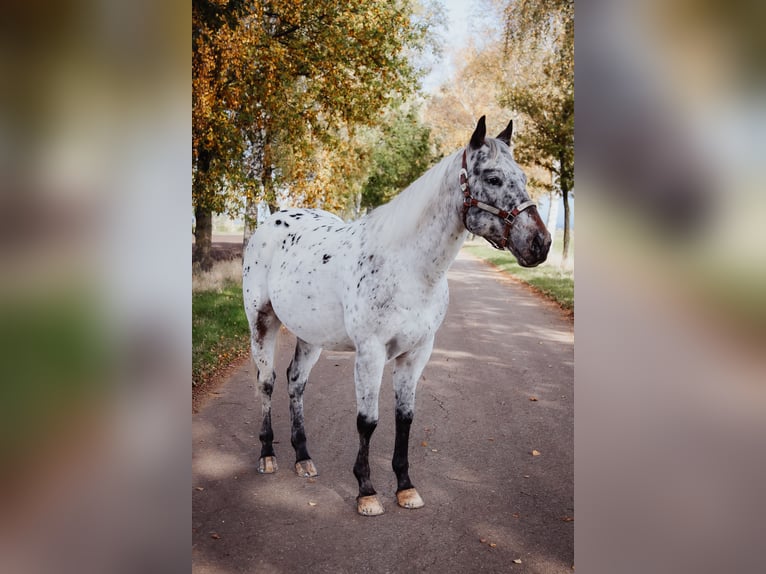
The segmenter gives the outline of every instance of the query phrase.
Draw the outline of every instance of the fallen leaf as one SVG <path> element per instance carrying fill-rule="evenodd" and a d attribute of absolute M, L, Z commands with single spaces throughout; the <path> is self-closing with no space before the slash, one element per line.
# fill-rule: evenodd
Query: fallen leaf
<path fill-rule="evenodd" d="M 529 401 L 535 402 L 538 401 L 538 398 L 534 396 L 530 396 L 532 397 L 529 397 Z"/>
<path fill-rule="evenodd" d="M 220 535 L 216 533 L 212 533 L 214 534 L 211 534 L 211 538 L 216 539 L 220 539 Z"/>
<path fill-rule="evenodd" d="M 493 441 L 496 439 L 492 438 L 488 438 L 487 440 L 489 441 Z"/>
<path fill-rule="evenodd" d="M 426 447 L 428 446 L 428 443 L 426 441 L 422 441 L 421 444 L 421 446 Z"/>
<path fill-rule="evenodd" d="M 498 545 L 495 543 L 491 543 L 488 545 L 492 548 L 494 548 Z"/>
<path fill-rule="evenodd" d="M 485 543 L 488 541 L 484 538 L 481 538 L 480 541 L 480 543 L 484 544 Z"/>
<path fill-rule="evenodd" d="M 438 452 L 438 449 L 431 449 L 431 451 L 435 453 Z"/>
<path fill-rule="evenodd" d="M 309 506 L 313 506 L 312 507 L 317 505 L 317 503 L 312 501 L 310 501 L 308 502 Z"/>
<path fill-rule="evenodd" d="M 516 564 L 521 564 L 522 562 L 522 560 L 520 559 L 513 559 L 512 562 Z"/>
<path fill-rule="evenodd" d="M 204 489 L 204 487 L 199 486 L 194 489 L 198 491 L 203 491 Z"/>
<path fill-rule="evenodd" d="M 572 517 L 567 515 L 562 517 L 561 520 L 565 522 L 570 522 L 574 521 L 574 517 Z"/>
<path fill-rule="evenodd" d="M 532 456 L 540 456 L 541 454 L 540 452 L 536 450 L 532 450 L 531 453 Z"/>
<path fill-rule="evenodd" d="M 513 518 L 517 518 L 517 520 L 520 516 L 520 514 L 518 513 L 514 513 L 512 514 Z"/>
<path fill-rule="evenodd" d="M 530 478 L 530 475 L 523 475 L 523 478 Z"/>

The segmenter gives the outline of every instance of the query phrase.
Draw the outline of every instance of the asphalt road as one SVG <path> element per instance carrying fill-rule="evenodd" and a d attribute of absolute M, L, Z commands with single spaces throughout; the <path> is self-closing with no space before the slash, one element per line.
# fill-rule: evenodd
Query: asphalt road
<path fill-rule="evenodd" d="M 574 448 L 574 341 L 572 321 L 554 306 L 484 263 L 462 252 L 450 270 L 450 308 L 419 386 L 410 444 L 410 476 L 427 505 L 418 511 L 399 508 L 395 501 L 395 478 L 390 466 L 394 440 L 393 394 L 388 366 L 384 377 L 380 402 L 380 423 L 372 439 L 370 453 L 371 477 L 387 511 L 380 517 L 363 517 L 356 514 L 357 483 L 351 471 L 358 447 L 353 380 L 353 354 L 324 351 L 309 380 L 304 400 L 308 446 L 320 475 L 314 479 L 299 478 L 293 471 L 294 453 L 291 446 L 285 372 L 293 352 L 294 338 L 284 330 L 280 333 L 272 414 L 279 471 L 272 475 L 258 475 L 260 403 L 255 394 L 250 362 L 217 390 L 193 418 L 193 571 L 197 574 L 261 573 L 472 572 L 571 573 L 574 562 Z"/>

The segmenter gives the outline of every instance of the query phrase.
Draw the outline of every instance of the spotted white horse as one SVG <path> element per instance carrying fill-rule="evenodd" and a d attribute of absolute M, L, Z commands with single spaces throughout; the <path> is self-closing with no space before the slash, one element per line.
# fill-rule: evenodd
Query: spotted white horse
<path fill-rule="evenodd" d="M 485 117 L 480 119 L 467 147 L 442 160 L 391 201 L 350 224 L 323 210 L 289 209 L 273 214 L 252 236 L 246 248 L 243 273 L 244 303 L 251 331 L 252 356 L 257 369 L 257 387 L 262 403 L 260 473 L 271 473 L 277 470 L 271 421 L 271 397 L 276 377 L 273 369 L 276 340 L 281 323 L 297 336 L 295 355 L 287 371 L 291 424 L 291 441 L 296 453 L 295 471 L 304 478 L 318 475 L 307 448 L 303 411 L 303 394 L 310 372 L 323 349 L 355 351 L 355 380 L 359 450 L 353 470 L 359 485 L 357 509 L 361 515 L 378 515 L 385 511 L 371 482 L 368 456 L 370 440 L 378 421 L 380 386 L 385 363 L 393 361 L 396 435 L 392 464 L 397 480 L 397 503 L 404 508 L 420 508 L 424 503 L 408 476 L 408 440 L 414 413 L 416 385 L 432 351 L 435 335 L 446 314 L 448 303 L 447 272 L 469 232 L 485 238 L 497 248 L 510 250 L 522 266 L 533 267 L 546 259 L 551 238 L 526 190 L 526 177 L 511 155 L 512 122 L 495 138 L 486 138 Z"/>

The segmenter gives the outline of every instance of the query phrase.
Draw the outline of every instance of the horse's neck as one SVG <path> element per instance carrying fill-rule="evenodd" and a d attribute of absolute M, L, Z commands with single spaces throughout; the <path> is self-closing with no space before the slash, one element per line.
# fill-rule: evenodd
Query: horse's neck
<path fill-rule="evenodd" d="M 426 177 L 422 188 L 404 190 L 395 200 L 396 205 L 390 205 L 391 212 L 387 215 L 398 218 L 398 222 L 389 220 L 389 225 L 395 225 L 395 234 L 389 234 L 390 247 L 398 252 L 404 265 L 408 269 L 423 275 L 430 282 L 435 283 L 445 274 L 456 257 L 467 235 L 461 216 L 462 195 L 459 188 L 458 174 L 460 167 L 460 155 L 454 155 L 444 160 L 444 168 L 429 178 Z"/>

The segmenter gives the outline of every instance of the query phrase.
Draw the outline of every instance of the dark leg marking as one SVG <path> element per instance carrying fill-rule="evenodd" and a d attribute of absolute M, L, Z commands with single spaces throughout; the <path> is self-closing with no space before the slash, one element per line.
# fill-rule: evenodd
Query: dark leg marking
<path fill-rule="evenodd" d="M 273 323 L 275 318 L 273 308 L 269 300 L 258 313 L 256 320 L 256 332 L 258 341 L 263 341 L 270 327 Z"/>
<path fill-rule="evenodd" d="M 275 456 L 273 445 L 273 433 L 271 421 L 271 410 L 270 408 L 264 413 L 261 430 L 259 436 L 260 441 L 262 445 L 261 452 L 261 458 L 269 456 Z M 264 396 L 270 401 L 272 395 L 274 383 L 277 375 L 272 371 L 272 376 L 270 381 L 263 382 L 259 382 L 260 392 Z"/>
<path fill-rule="evenodd" d="M 290 385 L 289 395 L 290 401 L 291 429 L 291 443 L 296 453 L 296 462 L 307 460 L 311 458 L 307 449 L 307 440 L 304 425 L 304 418 L 302 404 L 302 397 L 306 382 L 298 383 L 300 375 L 295 365 L 299 351 L 299 348 L 296 349 L 296 357 L 290 365 L 287 372 Z"/>
<path fill-rule="evenodd" d="M 377 421 L 369 420 L 362 414 L 358 414 L 357 419 L 357 427 L 360 441 L 358 455 L 353 470 L 354 474 L 358 481 L 359 485 L 359 496 L 368 496 L 377 494 L 370 481 L 369 452 L 369 447 L 370 439 L 377 425 Z"/>
<path fill-rule="evenodd" d="M 408 459 L 408 453 L 409 435 L 413 417 L 411 413 L 406 415 L 402 413 L 397 409 L 395 418 L 396 426 L 395 448 L 392 462 L 392 466 L 397 478 L 397 492 L 408 489 L 413 488 L 408 473 L 409 466 Z"/>

